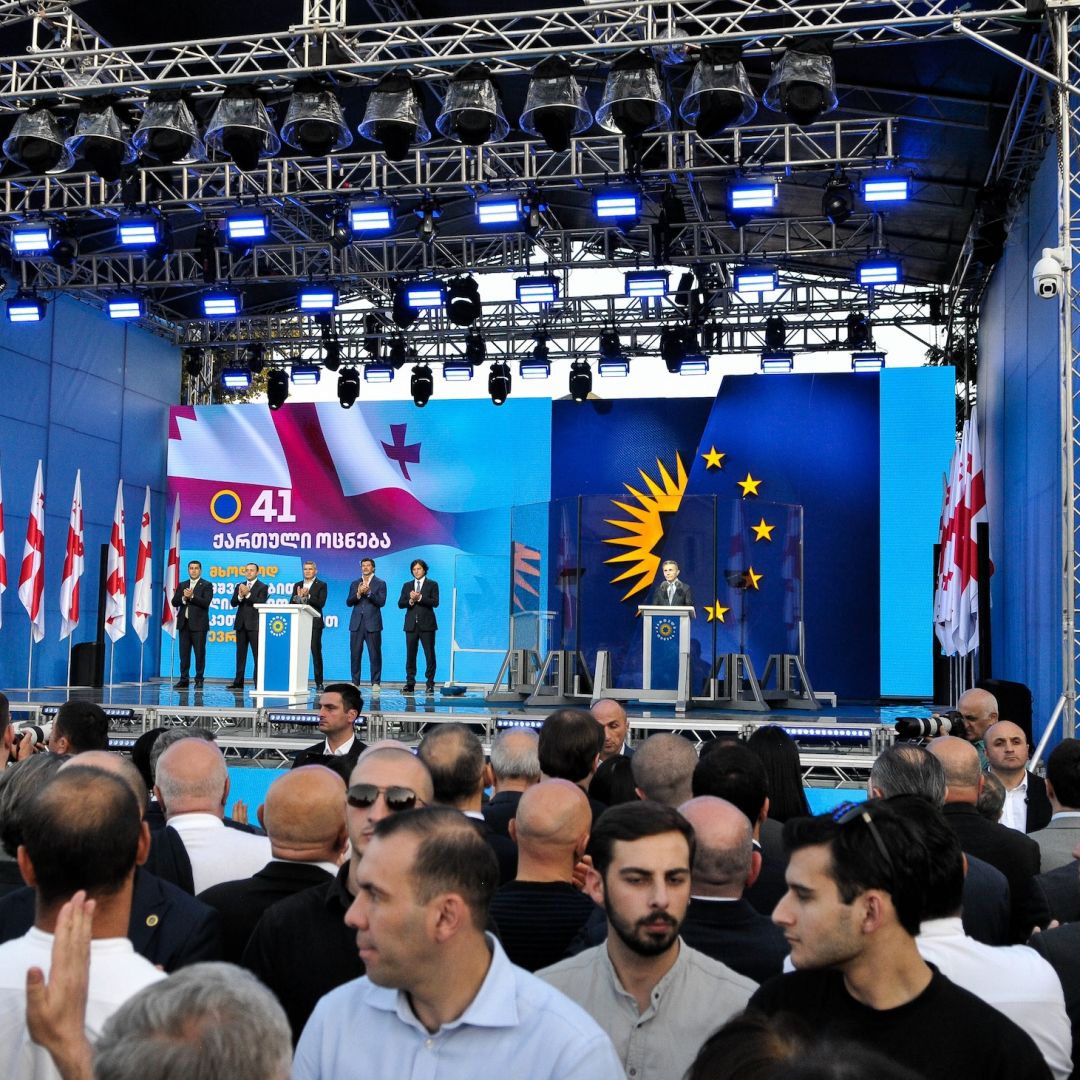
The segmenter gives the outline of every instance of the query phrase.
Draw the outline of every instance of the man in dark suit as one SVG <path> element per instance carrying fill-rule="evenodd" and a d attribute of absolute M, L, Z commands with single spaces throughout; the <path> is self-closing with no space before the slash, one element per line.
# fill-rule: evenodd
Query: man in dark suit
<path fill-rule="evenodd" d="M 415 691 L 416 663 L 418 646 L 423 645 L 426 666 L 425 671 L 426 690 L 429 694 L 435 691 L 434 683 L 436 668 L 435 637 L 437 622 L 434 610 L 439 604 L 439 588 L 437 583 L 428 577 L 428 565 L 423 559 L 417 559 L 411 565 L 412 579 L 402 586 L 398 606 L 405 611 L 404 629 L 406 640 L 406 682 L 403 688 L 403 693 L 410 694 Z"/>
<path fill-rule="evenodd" d="M 532 728 L 505 728 L 497 733 L 492 741 L 489 760 L 493 779 L 493 795 L 483 809 L 484 818 L 493 832 L 509 837 L 509 823 L 516 814 L 518 803 L 526 790 L 540 781 L 541 775 L 538 757 L 538 734 Z"/>
<path fill-rule="evenodd" d="M 343 765 L 339 772 L 346 779 L 366 745 L 355 735 L 355 725 L 360 716 L 363 702 L 359 689 L 351 683 L 331 683 L 321 692 L 319 703 L 319 730 L 326 738 L 302 750 L 294 758 L 293 769 L 312 764 L 329 764 L 338 772 L 338 765 Z"/>
<path fill-rule="evenodd" d="M 327 584 L 317 579 L 317 565 L 311 560 L 304 562 L 302 568 L 303 579 L 294 584 L 290 600 L 290 604 L 303 604 L 312 609 L 313 616 L 310 647 L 316 693 L 323 689 L 323 659 L 322 655 L 323 611 L 327 598 Z"/>
<path fill-rule="evenodd" d="M 600 755 L 601 763 L 613 757 L 621 755 L 631 757 L 635 751 L 626 742 L 628 731 L 628 717 L 625 709 L 619 701 L 611 698 L 603 698 L 591 705 L 590 711 L 596 720 L 604 730 L 605 736 L 604 745 Z"/>
<path fill-rule="evenodd" d="M 1030 833 L 1043 828 L 1049 823 L 1053 812 L 1046 791 L 1044 779 L 1026 769 L 1030 749 L 1023 729 L 1010 721 L 1000 721 L 987 730 L 984 737 L 985 749 L 990 771 L 1000 780 L 1005 789 L 1005 802 L 1000 820 L 1001 824 L 1024 833 Z"/>
<path fill-rule="evenodd" d="M 1061 983 L 1064 994 L 1066 1011 L 1071 1022 L 1073 1034 L 1072 1057 L 1075 1069 L 1080 1057 L 1080 923 L 1074 922 L 1047 930 L 1033 935 L 1027 944 L 1046 959 L 1054 968 Z"/>
<path fill-rule="evenodd" d="M 177 609 L 177 624 L 179 632 L 180 678 L 174 685 L 175 690 L 188 688 L 191 655 L 194 650 L 195 664 L 195 687 L 202 687 L 204 679 L 207 634 L 209 626 L 209 610 L 213 597 L 212 585 L 202 577 L 202 563 L 194 559 L 188 563 L 189 578 L 179 584 L 172 598 L 172 606 Z"/>
<path fill-rule="evenodd" d="M 1032 834 L 1041 851 L 1041 866 L 1043 874 L 1074 862 L 1074 851 L 1080 843 L 1080 739 L 1069 738 L 1063 740 L 1053 751 L 1047 760 L 1046 788 L 1053 814 L 1048 824 L 1041 830 Z"/>
<path fill-rule="evenodd" d="M 682 606 L 692 606 L 693 602 L 691 588 L 679 579 L 679 565 L 672 560 L 666 560 L 662 565 L 664 580 L 657 585 L 651 603 L 655 605 Z"/>
<path fill-rule="evenodd" d="M 361 676 L 361 663 L 365 644 L 368 650 L 372 693 L 380 692 L 382 660 L 381 647 L 381 636 L 383 627 L 382 610 L 387 598 L 387 589 L 385 581 L 375 576 L 375 560 L 365 557 L 361 562 L 361 577 L 350 582 L 347 604 L 352 608 L 349 627 L 350 634 L 351 678 L 354 683 L 359 684 Z"/>
<path fill-rule="evenodd" d="M 230 604 L 237 609 L 234 618 L 234 630 L 236 642 L 236 670 L 233 683 L 229 684 L 228 689 L 243 689 L 248 647 L 250 643 L 253 659 L 253 681 L 257 682 L 259 619 L 255 605 L 268 603 L 268 585 L 258 580 L 258 565 L 252 561 L 244 567 L 245 580 L 235 587 Z"/>
<path fill-rule="evenodd" d="M 348 839 L 345 820 L 346 784 L 339 774 L 316 764 L 283 775 L 272 783 L 257 813 L 270 838 L 272 861 L 249 878 L 214 885 L 198 898 L 218 911 L 222 921 L 225 960 L 238 964 L 259 917 L 273 904 L 306 888 L 332 883 L 345 852 Z"/>

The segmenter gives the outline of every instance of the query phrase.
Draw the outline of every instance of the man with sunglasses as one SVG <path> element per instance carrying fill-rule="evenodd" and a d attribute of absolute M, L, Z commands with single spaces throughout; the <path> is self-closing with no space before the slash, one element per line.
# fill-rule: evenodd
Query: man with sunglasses
<path fill-rule="evenodd" d="M 789 888 L 771 916 L 787 937 L 795 971 L 767 981 L 753 996 L 748 1009 L 766 1015 L 793 1014 L 821 1035 L 865 1043 L 929 1080 L 954 1080 L 958 1076 L 1002 1080 L 1047 1080 L 1052 1074 L 1032 1039 L 1004 1015 L 947 979 L 922 959 L 915 941 L 926 907 L 925 895 L 933 878 L 930 852 L 917 825 L 892 808 L 889 800 L 871 800 L 829 815 L 791 819 L 784 825 L 784 841 L 790 855 L 785 877 Z"/>
<path fill-rule="evenodd" d="M 260 919 L 243 954 L 242 963 L 275 992 L 284 1007 L 296 1042 L 318 1000 L 331 990 L 364 974 L 364 965 L 357 953 L 354 932 L 347 928 L 343 919 L 355 896 L 355 875 L 378 822 L 404 810 L 427 806 L 433 801 L 432 781 L 426 766 L 404 747 L 381 744 L 364 751 L 352 773 L 347 793 L 346 816 L 352 856 L 332 882 L 309 889 L 271 906 Z"/>

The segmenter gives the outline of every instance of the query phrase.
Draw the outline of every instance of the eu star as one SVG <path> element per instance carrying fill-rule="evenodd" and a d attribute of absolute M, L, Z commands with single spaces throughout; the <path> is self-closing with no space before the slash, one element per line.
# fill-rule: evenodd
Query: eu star
<path fill-rule="evenodd" d="M 707 621 L 712 621 L 725 622 L 724 616 L 731 609 L 728 607 L 723 607 L 717 599 L 713 605 L 706 605 L 705 610 L 707 614 Z"/>
<path fill-rule="evenodd" d="M 752 525 L 751 527 L 755 534 L 755 543 L 762 540 L 772 542 L 772 533 L 776 526 L 767 524 L 763 516 L 757 525 Z"/>
<path fill-rule="evenodd" d="M 746 575 L 746 586 L 755 590 L 759 590 L 759 581 L 763 578 L 763 574 L 755 572 L 752 566 L 748 568 Z"/>
<path fill-rule="evenodd" d="M 742 497 L 746 497 L 750 495 L 758 496 L 758 488 L 762 482 L 760 479 L 754 479 L 748 470 L 746 480 L 736 482 L 743 490 Z"/>
<path fill-rule="evenodd" d="M 718 468 L 722 468 L 722 460 L 726 457 L 726 453 L 716 451 L 715 446 L 711 446 L 710 451 L 700 456 L 706 461 L 706 469 Z"/>

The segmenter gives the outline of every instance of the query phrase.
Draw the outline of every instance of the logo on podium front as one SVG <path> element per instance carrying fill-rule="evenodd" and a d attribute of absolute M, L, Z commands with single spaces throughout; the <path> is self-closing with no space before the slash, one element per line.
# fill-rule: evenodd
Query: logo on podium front
<path fill-rule="evenodd" d="M 268 622 L 268 629 L 271 636 L 279 638 L 285 636 L 287 632 L 288 624 L 286 617 L 282 616 L 274 616 Z"/>
<path fill-rule="evenodd" d="M 670 641 L 676 636 L 677 630 L 677 625 L 674 621 L 664 618 L 656 621 L 655 626 L 655 635 L 658 640 L 665 641 Z"/>

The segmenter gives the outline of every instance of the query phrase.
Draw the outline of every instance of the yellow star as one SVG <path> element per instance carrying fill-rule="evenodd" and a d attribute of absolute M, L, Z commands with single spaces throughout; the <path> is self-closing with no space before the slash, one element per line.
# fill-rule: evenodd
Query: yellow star
<path fill-rule="evenodd" d="M 725 622 L 724 616 L 731 608 L 721 606 L 719 600 L 716 600 L 714 605 L 706 605 L 705 610 L 707 614 L 707 621 L 714 621 Z"/>
<path fill-rule="evenodd" d="M 758 488 L 762 481 L 759 479 L 755 480 L 749 471 L 744 481 L 738 481 L 737 485 L 743 489 L 743 497 L 750 495 L 758 496 Z"/>
<path fill-rule="evenodd" d="M 746 572 L 747 586 L 756 590 L 760 589 L 758 582 L 763 578 L 763 574 L 756 573 L 751 565 Z"/>
<path fill-rule="evenodd" d="M 763 540 L 771 542 L 772 538 L 771 533 L 775 529 L 776 525 L 768 525 L 762 516 L 759 524 L 750 526 L 755 533 L 755 542 Z"/>
<path fill-rule="evenodd" d="M 722 459 L 726 457 L 726 453 L 718 452 L 714 446 L 711 446 L 710 451 L 701 455 L 706 463 L 706 469 L 717 468 L 722 468 Z"/>

